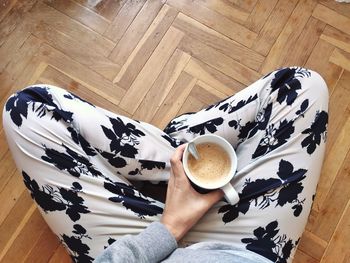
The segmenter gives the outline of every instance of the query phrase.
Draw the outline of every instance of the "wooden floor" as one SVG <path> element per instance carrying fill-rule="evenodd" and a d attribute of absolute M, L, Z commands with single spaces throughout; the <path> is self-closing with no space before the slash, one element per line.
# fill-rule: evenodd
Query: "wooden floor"
<path fill-rule="evenodd" d="M 181 112 L 194 111 L 240 90 L 271 70 L 288 65 L 297 65 L 309 67 L 321 73 L 329 86 L 330 95 L 330 121 L 327 153 L 316 197 L 306 230 L 301 240 L 294 262 L 350 262 L 350 82 L 350 4 L 339 4 L 332 0 L 169 0 L 165 1 L 153 0 L 0 0 L 0 109 L 11 93 L 27 85 L 37 83 L 49 83 L 64 87 L 93 102 L 110 110 L 164 127 L 168 120 Z M 44 222 L 26 190 L 12 160 L 0 125 L 0 262 L 70 262 L 69 258 Z"/>

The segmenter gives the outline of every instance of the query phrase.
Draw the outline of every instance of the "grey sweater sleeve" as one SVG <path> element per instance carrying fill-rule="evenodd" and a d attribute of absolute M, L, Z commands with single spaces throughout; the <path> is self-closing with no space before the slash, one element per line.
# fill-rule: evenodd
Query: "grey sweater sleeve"
<path fill-rule="evenodd" d="M 153 222 L 144 230 L 139 234 L 135 236 L 131 235 L 127 235 L 120 238 L 106 249 L 95 259 L 94 263 L 121 262 L 159 262 L 165 258 L 177 248 L 177 243 L 175 239 L 163 224 L 157 222 Z"/>

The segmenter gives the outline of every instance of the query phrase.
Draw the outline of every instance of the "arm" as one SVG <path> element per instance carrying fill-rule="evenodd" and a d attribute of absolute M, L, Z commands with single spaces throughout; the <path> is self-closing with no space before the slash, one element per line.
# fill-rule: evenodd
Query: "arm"
<path fill-rule="evenodd" d="M 171 160 L 171 175 L 168 184 L 166 200 L 164 211 L 160 222 L 154 222 L 138 235 L 134 236 L 128 235 L 117 240 L 98 257 L 95 262 L 158 262 L 162 260 L 174 251 L 177 247 L 177 243 L 198 221 L 207 211 L 210 207 L 222 198 L 223 194 L 221 190 L 217 190 L 204 195 L 199 193 L 194 190 L 185 174 L 181 161 L 185 146 L 185 144 L 177 148 Z"/>

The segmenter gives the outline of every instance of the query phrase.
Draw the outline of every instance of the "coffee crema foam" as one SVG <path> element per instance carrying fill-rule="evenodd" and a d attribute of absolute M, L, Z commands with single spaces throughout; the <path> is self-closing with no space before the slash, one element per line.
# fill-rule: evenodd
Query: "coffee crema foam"
<path fill-rule="evenodd" d="M 192 176 L 202 185 L 206 185 L 210 186 L 211 184 L 223 181 L 230 171 L 231 167 L 231 163 L 230 158 L 227 152 L 223 148 L 218 145 L 214 143 L 201 143 L 196 145 L 197 150 L 199 153 L 201 159 L 197 160 L 189 153 L 187 164 Z"/>

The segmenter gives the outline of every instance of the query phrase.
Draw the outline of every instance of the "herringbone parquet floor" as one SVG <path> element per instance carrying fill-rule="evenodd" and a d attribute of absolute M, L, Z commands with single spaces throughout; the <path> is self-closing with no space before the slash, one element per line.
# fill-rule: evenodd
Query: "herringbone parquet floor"
<path fill-rule="evenodd" d="M 350 28 L 350 5 L 337 3 L 331 0 L 118 0 L 0 0 L 0 107 L 2 108 L 7 97 L 14 91 L 35 83 L 48 83 L 64 87 L 93 102 L 110 110 L 164 127 L 168 120 L 181 112 L 194 111 L 240 90 L 271 70 L 288 65 L 297 65 L 309 67 L 321 73 L 329 86 L 330 95 L 330 121 L 327 153 L 316 197 L 306 230 L 301 240 L 294 262 L 350 262 L 349 240 L 350 234 Z M 12 160 L 0 125 L 0 262 L 70 262 L 69 258 L 44 222 L 26 190 Z"/>

